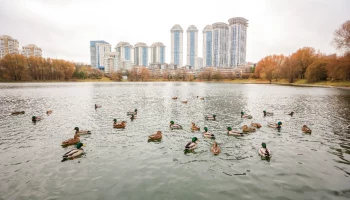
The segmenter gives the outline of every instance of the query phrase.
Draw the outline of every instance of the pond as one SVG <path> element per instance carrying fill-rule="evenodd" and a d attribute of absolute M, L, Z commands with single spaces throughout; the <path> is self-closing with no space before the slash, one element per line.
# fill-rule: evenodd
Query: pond
<path fill-rule="evenodd" d="M 272 85 L 172 82 L 129 83 L 0 83 L 0 199 L 165 199 L 350 199 L 350 90 L 330 88 L 296 87 Z M 86 145 L 83 157 L 61 163 L 62 155 L 74 147 L 61 148 L 61 142 L 73 137 L 75 127 L 92 131 L 90 135 L 81 136 L 81 141 Z M 190 132 L 191 122 L 195 122 L 202 130 L 205 126 L 216 136 L 215 140 L 221 148 L 222 153 L 215 157 L 209 150 L 214 141 L 203 137 L 201 132 Z M 259 122 L 263 126 L 255 132 L 239 137 L 228 136 L 226 129 L 229 125 L 234 129 L 238 129 L 253 122 Z M 263 141 L 273 154 L 271 161 L 262 160 L 257 153 Z M 194 153 L 184 154 L 184 147 L 193 137 L 199 138 L 198 147 Z M 148 136 L 159 130 L 163 132 L 162 142 L 147 142 Z M 128 121 L 125 129 L 113 129 L 113 119 Z M 280 132 L 267 126 L 268 122 L 282 121 L 283 125 Z M 138 108 L 137 120 L 131 121 L 125 112 Z M 168 123 L 172 120 L 183 126 L 183 130 L 170 130 Z M 312 129 L 312 134 L 305 134 L 300 130 L 305 123 Z M 205 114 L 216 114 L 216 121 L 205 121 Z M 31 122 L 32 115 L 43 116 L 43 120 L 36 123 Z M 253 115 L 252 119 L 241 118 L 240 111 Z M 14 116 L 9 113 L 24 110 L 26 114 Z M 263 117 L 264 109 L 275 114 L 272 116 Z M 46 110 L 53 110 L 52 115 L 46 115 Z M 294 116 L 287 115 L 291 110 L 295 112 Z M 102 105 L 96 110 L 94 104 Z M 181 100 L 189 100 L 186 105 Z M 172 100 L 175 95 L 178 99 Z"/>

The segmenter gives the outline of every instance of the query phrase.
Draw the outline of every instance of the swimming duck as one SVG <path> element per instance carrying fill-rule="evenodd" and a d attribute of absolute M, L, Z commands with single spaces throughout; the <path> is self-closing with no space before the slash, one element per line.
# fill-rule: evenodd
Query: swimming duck
<path fill-rule="evenodd" d="M 203 132 L 203 136 L 207 138 L 215 139 L 215 135 L 209 132 L 208 133 L 208 128 L 206 127 L 204 127 L 204 131 L 206 132 Z"/>
<path fill-rule="evenodd" d="M 137 109 L 134 109 L 134 111 L 131 111 L 127 112 L 127 115 L 137 115 Z"/>
<path fill-rule="evenodd" d="M 173 100 L 177 100 L 178 97 L 172 97 Z"/>
<path fill-rule="evenodd" d="M 162 132 L 160 131 L 158 131 L 154 134 L 149 136 L 148 142 L 149 141 L 158 141 L 162 139 Z"/>
<path fill-rule="evenodd" d="M 227 127 L 227 133 L 228 135 L 239 136 L 243 136 L 243 133 L 240 133 L 240 132 L 236 130 L 232 130 L 232 128 L 231 127 Z"/>
<path fill-rule="evenodd" d="M 194 131 L 200 131 L 200 127 L 197 127 L 195 123 L 193 121 L 192 123 L 191 130 Z"/>
<path fill-rule="evenodd" d="M 85 146 L 84 144 L 79 142 L 79 143 L 76 144 L 76 148 L 69 151 L 63 155 L 63 158 L 61 162 L 63 162 L 70 159 L 73 159 L 83 154 L 84 152 L 84 150 L 80 147 Z"/>
<path fill-rule="evenodd" d="M 95 104 L 95 109 L 100 108 L 103 106 Z"/>
<path fill-rule="evenodd" d="M 118 124 L 116 119 L 112 120 L 114 121 L 113 126 L 113 128 L 118 128 L 119 129 L 127 127 L 126 126 L 126 121 L 122 121 L 122 122 Z"/>
<path fill-rule="evenodd" d="M 11 115 L 14 115 L 25 114 L 25 111 L 14 111 L 16 112 L 12 112 Z"/>
<path fill-rule="evenodd" d="M 265 117 L 266 116 L 273 116 L 273 113 L 271 112 L 266 112 L 266 110 L 263 111 Z"/>
<path fill-rule="evenodd" d="M 69 139 L 62 142 L 61 146 L 67 146 L 76 144 L 80 142 L 80 138 L 79 135 L 76 134 L 75 133 L 74 138 Z"/>
<path fill-rule="evenodd" d="M 32 121 L 35 122 L 42 120 L 43 118 L 39 116 L 32 116 Z"/>
<path fill-rule="evenodd" d="M 207 120 L 214 120 L 215 122 L 216 118 L 216 115 L 215 114 L 213 115 L 206 115 L 205 118 Z"/>
<path fill-rule="evenodd" d="M 80 135 L 91 134 L 91 131 L 85 130 L 79 130 L 79 127 L 75 127 L 73 130 L 77 131 L 75 133 L 76 135 Z"/>
<path fill-rule="evenodd" d="M 201 97 L 200 100 L 204 100 L 204 97 Z"/>
<path fill-rule="evenodd" d="M 193 150 L 197 147 L 197 143 L 196 142 L 198 141 L 197 137 L 193 137 L 191 142 L 188 142 L 185 147 L 185 150 L 189 150 L 189 151 Z"/>
<path fill-rule="evenodd" d="M 48 110 L 46 113 L 47 115 L 52 114 L 53 111 L 52 110 Z"/>
<path fill-rule="evenodd" d="M 181 101 L 182 103 L 187 104 L 188 102 L 188 100 L 185 100 Z"/>
<path fill-rule="evenodd" d="M 276 128 L 279 130 L 281 129 L 282 122 L 275 123 L 271 122 L 268 124 L 269 127 Z"/>
<path fill-rule="evenodd" d="M 242 129 L 243 133 L 254 132 L 256 131 L 255 127 L 248 127 L 247 125 L 243 125 L 245 126 L 242 126 Z"/>
<path fill-rule="evenodd" d="M 241 118 L 245 118 L 250 119 L 253 117 L 251 115 L 245 114 L 242 110 L 241 114 Z"/>
<path fill-rule="evenodd" d="M 268 148 L 267 150 L 266 143 L 262 143 L 262 148 L 259 149 L 259 152 L 258 152 L 262 159 L 270 159 L 272 155 L 270 150 Z"/>
<path fill-rule="evenodd" d="M 287 114 L 293 116 L 294 114 L 293 110 L 292 112 L 291 112 Z"/>
<path fill-rule="evenodd" d="M 136 119 L 136 115 L 132 114 L 130 118 L 132 120 Z"/>
<path fill-rule="evenodd" d="M 170 125 L 169 126 L 172 130 L 175 129 L 182 129 L 182 126 L 178 124 L 174 124 L 174 121 L 170 121 Z"/>
<path fill-rule="evenodd" d="M 302 130 L 304 133 L 308 133 L 311 134 L 312 130 L 306 125 L 303 125 Z"/>
<path fill-rule="evenodd" d="M 219 146 L 218 147 L 217 142 L 214 142 L 212 147 L 211 148 L 211 152 L 215 155 L 216 155 L 220 154 L 221 150 Z"/>
<path fill-rule="evenodd" d="M 251 123 L 251 126 L 257 128 L 261 128 L 261 124 L 259 123 Z"/>

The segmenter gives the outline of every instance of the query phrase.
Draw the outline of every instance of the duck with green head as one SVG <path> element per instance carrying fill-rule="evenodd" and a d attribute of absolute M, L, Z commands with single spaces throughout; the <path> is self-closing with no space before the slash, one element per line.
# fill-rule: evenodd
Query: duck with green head
<path fill-rule="evenodd" d="M 170 125 L 168 126 L 172 129 L 170 130 L 177 129 L 182 129 L 182 126 L 178 124 L 175 124 L 174 121 L 170 121 Z"/>
<path fill-rule="evenodd" d="M 208 138 L 215 139 L 215 135 L 209 132 L 208 133 L 208 128 L 206 127 L 204 127 L 203 137 Z"/>
<path fill-rule="evenodd" d="M 197 141 L 198 141 L 197 137 L 193 137 L 191 141 L 192 142 L 188 142 L 185 147 L 185 150 L 190 150 L 188 151 L 194 150 L 197 146 Z"/>
<path fill-rule="evenodd" d="M 231 127 L 227 127 L 227 135 L 239 136 L 243 136 L 243 133 L 240 133 L 240 132 L 236 130 L 232 130 L 232 128 Z"/>
<path fill-rule="evenodd" d="M 273 113 L 272 112 L 268 112 L 265 110 L 262 112 L 264 113 L 264 117 L 269 116 L 273 116 Z"/>
<path fill-rule="evenodd" d="M 69 151 L 63 155 L 62 163 L 63 162 L 67 160 L 72 159 L 73 159 L 83 154 L 84 153 L 84 149 L 83 151 L 82 146 L 86 146 L 82 143 L 80 142 L 76 144 L 76 148 Z"/>
<path fill-rule="evenodd" d="M 121 123 L 117 123 L 117 119 L 112 120 L 114 121 L 113 126 L 113 128 L 118 128 L 119 129 L 127 127 L 126 126 L 126 121 L 122 121 Z"/>
<path fill-rule="evenodd" d="M 241 118 L 245 118 L 250 119 L 252 118 L 252 116 L 248 114 L 245 114 L 242 110 L 241 113 Z"/>
<path fill-rule="evenodd" d="M 75 127 L 73 130 L 77 131 L 75 133 L 76 135 L 80 135 L 91 134 L 91 131 L 85 130 L 80 130 L 79 127 Z"/>
<path fill-rule="evenodd" d="M 281 129 L 282 124 L 283 123 L 279 121 L 278 123 L 274 123 L 272 122 L 268 124 L 269 127 L 276 128 L 279 130 Z"/>
<path fill-rule="evenodd" d="M 215 121 L 216 119 L 216 115 L 214 114 L 212 115 L 206 115 L 205 118 L 207 120 L 211 120 Z"/>
<path fill-rule="evenodd" d="M 271 152 L 268 148 L 267 150 L 266 143 L 263 142 L 262 144 L 262 148 L 259 149 L 259 152 L 258 152 L 262 159 L 267 159 L 271 158 L 272 154 L 271 156 Z"/>
<path fill-rule="evenodd" d="M 133 110 L 135 111 L 131 111 L 127 112 L 127 115 L 137 115 L 137 111 L 139 110 L 135 109 Z"/>

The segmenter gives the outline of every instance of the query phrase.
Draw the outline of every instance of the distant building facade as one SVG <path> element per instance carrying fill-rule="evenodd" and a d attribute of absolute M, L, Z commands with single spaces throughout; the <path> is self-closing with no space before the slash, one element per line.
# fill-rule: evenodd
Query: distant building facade
<path fill-rule="evenodd" d="M 198 54 L 198 30 L 196 26 L 192 25 L 188 27 L 187 32 L 187 65 L 191 66 L 194 69 L 198 68 L 197 60 Z"/>
<path fill-rule="evenodd" d="M 228 63 L 227 60 L 227 46 L 228 30 L 228 26 L 227 24 L 222 22 L 217 22 L 219 23 L 215 23 L 212 25 L 213 29 L 213 65 L 211 66 L 218 67 L 226 67 Z"/>
<path fill-rule="evenodd" d="M 115 52 L 107 52 L 106 54 L 105 52 L 104 63 L 104 72 L 106 73 L 110 73 L 115 72 L 119 70 L 119 53 Z"/>
<path fill-rule="evenodd" d="M 237 17 L 229 19 L 229 27 L 228 48 L 228 63 L 229 67 L 245 65 L 246 63 L 246 48 L 248 20 L 244 18 L 240 17 Z"/>
<path fill-rule="evenodd" d="M 197 59 L 197 69 L 199 69 L 203 68 L 203 58 L 199 57 Z"/>
<path fill-rule="evenodd" d="M 148 67 L 149 65 L 148 56 L 149 58 L 148 51 L 149 48 L 146 43 L 143 43 L 139 42 L 134 45 L 133 53 L 134 51 L 134 62 L 135 66 L 141 66 Z"/>
<path fill-rule="evenodd" d="M 170 31 L 171 33 L 171 63 L 178 66 L 183 66 L 183 30 L 181 26 L 177 24 L 175 25 L 174 25 Z"/>
<path fill-rule="evenodd" d="M 165 62 L 165 58 L 166 52 L 165 45 L 163 43 L 159 42 L 156 42 L 152 44 L 150 48 L 151 56 L 151 63 L 152 65 L 157 64 L 164 64 Z"/>
<path fill-rule="evenodd" d="M 133 58 L 132 53 L 132 47 L 134 47 L 127 42 L 123 42 L 123 41 L 117 44 L 115 48 L 116 52 L 120 53 L 119 54 L 120 59 L 123 61 L 130 61 L 134 60 L 131 58 Z"/>
<path fill-rule="evenodd" d="M 22 47 L 22 55 L 24 55 L 26 57 L 34 56 L 35 57 L 42 57 L 42 49 L 33 44 L 29 44 L 27 45 Z"/>
<path fill-rule="evenodd" d="M 100 41 L 90 41 L 90 53 L 91 67 L 98 68 L 104 68 L 104 61 L 105 53 L 107 53 L 111 52 L 111 45 L 108 43 L 102 40 L 98 40 Z"/>
<path fill-rule="evenodd" d="M 213 52 L 212 54 L 213 48 L 213 30 L 212 25 L 207 25 L 203 30 L 203 50 L 202 48 L 203 54 L 203 66 L 205 67 L 209 67 L 213 65 L 212 60 Z"/>
<path fill-rule="evenodd" d="M 19 53 L 19 42 L 15 39 L 10 36 L 6 35 L 2 35 L 1 37 L 0 35 L 0 58 L 2 58 L 6 55 L 9 54 L 15 54 Z"/>

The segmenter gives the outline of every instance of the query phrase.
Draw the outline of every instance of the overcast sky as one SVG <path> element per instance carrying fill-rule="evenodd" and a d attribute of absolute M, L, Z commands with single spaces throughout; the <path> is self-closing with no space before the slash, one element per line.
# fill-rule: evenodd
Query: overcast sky
<path fill-rule="evenodd" d="M 202 31 L 205 26 L 217 22 L 226 22 L 233 17 L 243 17 L 249 20 L 247 43 L 247 61 L 257 62 L 263 57 L 270 54 L 290 54 L 303 46 L 310 46 L 325 53 L 334 53 L 335 51 L 331 43 L 334 30 L 347 20 L 350 20 L 350 0 L 230 0 L 97 0 L 0 0 L 0 35 L 10 35 L 19 41 L 20 47 L 32 43 L 42 48 L 44 57 L 58 58 L 89 63 L 90 61 L 89 40 L 104 40 L 110 43 L 113 49 L 119 41 L 126 41 L 133 45 L 137 42 L 144 42 L 150 45 L 154 42 L 163 42 L 166 46 L 166 61 L 170 62 L 170 30 L 174 24 L 180 24 L 185 32 L 189 25 L 194 24 L 199 30 L 199 49 L 198 56 L 202 57 Z M 186 52 L 186 37 L 184 33 L 184 64 Z"/>

